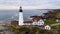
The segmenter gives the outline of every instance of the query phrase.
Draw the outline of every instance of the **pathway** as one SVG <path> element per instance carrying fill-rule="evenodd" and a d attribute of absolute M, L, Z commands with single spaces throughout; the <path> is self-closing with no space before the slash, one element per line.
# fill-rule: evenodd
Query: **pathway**
<path fill-rule="evenodd" d="M 60 23 L 57 23 L 55 24 L 50 25 L 53 26 L 60 25 Z"/>

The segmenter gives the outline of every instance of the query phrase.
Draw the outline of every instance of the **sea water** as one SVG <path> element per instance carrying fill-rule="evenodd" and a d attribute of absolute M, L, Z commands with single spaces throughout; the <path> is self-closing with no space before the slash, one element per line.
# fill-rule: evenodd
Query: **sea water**
<path fill-rule="evenodd" d="M 0 10 L 0 21 L 4 21 L 13 20 L 18 20 L 19 18 L 19 10 Z M 25 20 L 29 20 L 30 16 L 38 15 L 42 15 L 44 13 L 48 12 L 50 10 L 23 10 L 24 21 Z"/>

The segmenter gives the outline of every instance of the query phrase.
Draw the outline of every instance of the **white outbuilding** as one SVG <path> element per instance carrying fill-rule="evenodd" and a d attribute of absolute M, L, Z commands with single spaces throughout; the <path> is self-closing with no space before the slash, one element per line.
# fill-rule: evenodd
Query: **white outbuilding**
<path fill-rule="evenodd" d="M 44 29 L 49 30 L 51 30 L 51 26 L 50 25 L 46 25 L 45 27 L 44 25 Z"/>
<path fill-rule="evenodd" d="M 56 19 L 56 22 L 60 22 L 60 19 Z"/>

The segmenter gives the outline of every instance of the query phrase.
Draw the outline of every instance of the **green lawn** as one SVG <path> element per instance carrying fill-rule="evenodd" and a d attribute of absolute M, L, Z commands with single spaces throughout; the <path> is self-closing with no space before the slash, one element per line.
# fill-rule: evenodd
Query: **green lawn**
<path fill-rule="evenodd" d="M 47 20 L 46 19 L 45 24 L 53 24 L 58 23 L 56 21 L 52 20 Z"/>

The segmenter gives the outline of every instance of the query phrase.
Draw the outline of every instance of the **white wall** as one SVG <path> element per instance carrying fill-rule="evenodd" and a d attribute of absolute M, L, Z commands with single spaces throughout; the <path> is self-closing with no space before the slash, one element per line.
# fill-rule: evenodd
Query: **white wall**
<path fill-rule="evenodd" d="M 35 21 L 33 23 L 33 25 L 44 25 L 44 21 L 42 19 L 38 21 L 39 22 Z"/>
<path fill-rule="evenodd" d="M 44 21 L 41 19 L 40 19 L 37 24 L 38 25 L 44 25 Z"/>
<path fill-rule="evenodd" d="M 47 24 L 44 28 L 44 29 L 49 30 L 51 30 L 51 27 L 48 25 Z"/>
<path fill-rule="evenodd" d="M 19 12 L 19 25 L 24 25 L 23 20 L 24 22 L 23 17 L 23 12 Z"/>
<path fill-rule="evenodd" d="M 24 25 L 32 25 L 32 23 L 24 23 Z"/>

